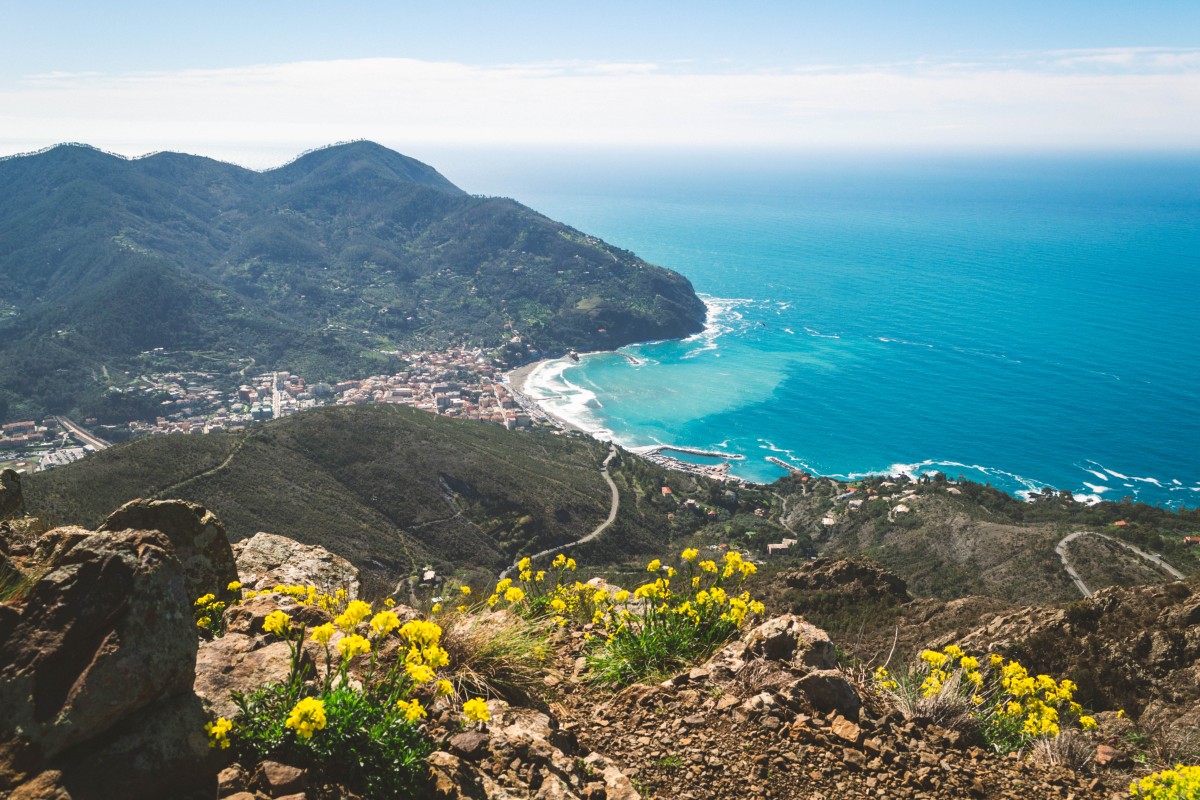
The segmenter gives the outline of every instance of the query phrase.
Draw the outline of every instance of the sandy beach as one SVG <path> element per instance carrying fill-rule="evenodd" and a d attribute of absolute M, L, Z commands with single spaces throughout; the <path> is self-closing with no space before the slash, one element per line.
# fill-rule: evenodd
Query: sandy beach
<path fill-rule="evenodd" d="M 590 432 L 567 420 L 550 412 L 526 393 L 525 388 L 529 376 L 542 365 L 559 359 L 545 359 L 523 365 L 504 374 L 511 392 L 520 404 L 533 417 L 547 421 L 563 430 L 573 431 L 590 435 Z"/>

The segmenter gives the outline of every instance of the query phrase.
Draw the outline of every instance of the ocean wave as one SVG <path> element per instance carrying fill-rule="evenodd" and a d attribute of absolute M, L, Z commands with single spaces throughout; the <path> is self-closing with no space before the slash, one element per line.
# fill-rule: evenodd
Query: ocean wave
<path fill-rule="evenodd" d="M 932 349 L 936 347 L 932 344 L 918 342 L 914 342 L 905 340 L 881 336 L 874 337 L 878 341 L 885 343 L 894 343 L 903 345 L 916 346 Z"/>
<path fill-rule="evenodd" d="M 1111 491 L 1112 487 L 1084 482 L 1083 486 L 1085 486 L 1097 495 L 1103 494 L 1104 492 Z"/>
<path fill-rule="evenodd" d="M 741 309 L 752 306 L 759 302 L 748 298 L 721 298 L 703 294 L 699 294 L 707 309 L 707 323 L 704 330 L 682 340 L 684 344 L 697 342 L 700 346 L 687 351 L 681 358 L 690 359 L 718 348 L 717 340 L 729 333 L 744 330 L 749 326 Z"/>
<path fill-rule="evenodd" d="M 807 334 L 813 337 L 820 338 L 839 339 L 842 337 L 837 334 L 829 334 L 820 332 L 804 325 L 804 329 Z"/>
<path fill-rule="evenodd" d="M 615 441 L 615 433 L 601 423 L 593 410 L 603 407 L 595 392 L 572 382 L 564 375 L 565 371 L 578 365 L 571 359 L 559 359 L 542 363 L 530 373 L 525 382 L 524 393 L 548 413 L 570 425 L 578 428 L 601 440 Z"/>

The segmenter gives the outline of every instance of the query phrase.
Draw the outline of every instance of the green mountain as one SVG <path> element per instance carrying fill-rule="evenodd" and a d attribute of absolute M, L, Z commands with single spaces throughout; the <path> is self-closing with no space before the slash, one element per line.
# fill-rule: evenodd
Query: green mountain
<path fill-rule="evenodd" d="M 395 365 L 385 351 L 460 343 L 499 349 L 509 358 L 524 358 L 530 348 L 555 355 L 566 350 L 612 348 L 635 341 L 684 336 L 701 330 L 706 312 L 687 279 L 538 214 L 510 199 L 469 196 L 427 165 L 367 141 L 313 151 L 278 169 L 258 172 L 195 156 L 167 152 L 131 160 L 79 145 L 62 145 L 35 155 L 0 160 L 0 418 L 81 412 L 114 421 L 150 411 L 120 393 L 123 372 L 144 370 L 150 350 L 156 367 L 224 372 L 247 366 L 297 371 L 312 379 L 359 377 Z"/>

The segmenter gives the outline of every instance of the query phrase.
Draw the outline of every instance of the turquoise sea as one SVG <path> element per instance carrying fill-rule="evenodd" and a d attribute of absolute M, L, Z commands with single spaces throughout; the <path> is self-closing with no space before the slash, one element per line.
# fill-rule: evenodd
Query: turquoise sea
<path fill-rule="evenodd" d="M 702 158 L 681 154 L 676 157 L 535 158 L 503 177 L 504 192 L 550 216 L 686 275 L 709 304 L 709 329 L 685 341 L 638 344 L 621 351 L 543 365 L 527 384 L 549 410 L 622 445 L 675 444 L 738 453 L 734 474 L 760 482 L 785 474 L 767 455 L 817 473 L 837 476 L 942 470 L 1020 494 L 1049 485 L 1088 500 L 1129 498 L 1172 506 L 1200 505 L 1200 160 L 1194 156 L 969 156 L 906 158 Z"/>

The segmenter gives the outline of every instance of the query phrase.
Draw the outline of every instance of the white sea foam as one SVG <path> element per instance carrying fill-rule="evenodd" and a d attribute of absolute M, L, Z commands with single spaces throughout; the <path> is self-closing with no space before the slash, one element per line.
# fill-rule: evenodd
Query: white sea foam
<path fill-rule="evenodd" d="M 791 335 L 795 335 L 795 331 L 789 328 L 784 327 L 782 330 Z"/>
<path fill-rule="evenodd" d="M 1102 502 L 1103 498 L 1096 494 L 1091 494 L 1073 493 L 1072 496 L 1075 501 L 1083 504 L 1092 505 Z"/>
<path fill-rule="evenodd" d="M 840 335 L 834 334 L 826 334 L 806 326 L 804 328 L 806 333 L 813 337 L 820 338 L 841 339 Z"/>
<path fill-rule="evenodd" d="M 739 309 L 754 304 L 754 300 L 746 298 L 720 298 L 707 295 L 699 295 L 707 308 L 707 323 L 703 331 L 681 340 L 685 343 L 698 343 L 700 346 L 690 350 L 681 357 L 686 360 L 718 348 L 717 340 L 728 333 L 745 327 L 745 316 Z"/>
<path fill-rule="evenodd" d="M 912 346 L 916 346 L 934 349 L 935 346 L 932 344 L 916 342 L 880 336 L 875 337 L 875 339 L 884 343 L 893 343 Z"/>
<path fill-rule="evenodd" d="M 1102 472 L 1084 467 L 1083 470 L 1090 473 L 1099 479 L 1105 481 L 1109 480 L 1109 476 Z"/>
<path fill-rule="evenodd" d="M 1103 494 L 1104 492 L 1111 491 L 1111 487 L 1102 485 L 1098 485 L 1086 482 L 1082 483 L 1085 486 L 1097 495 Z"/>
<path fill-rule="evenodd" d="M 603 425 L 594 413 L 601 405 L 595 393 L 570 381 L 563 373 L 577 364 L 569 359 L 559 359 L 542 363 L 527 377 L 523 392 L 548 413 L 602 440 L 612 441 L 615 437 L 614 432 Z"/>

